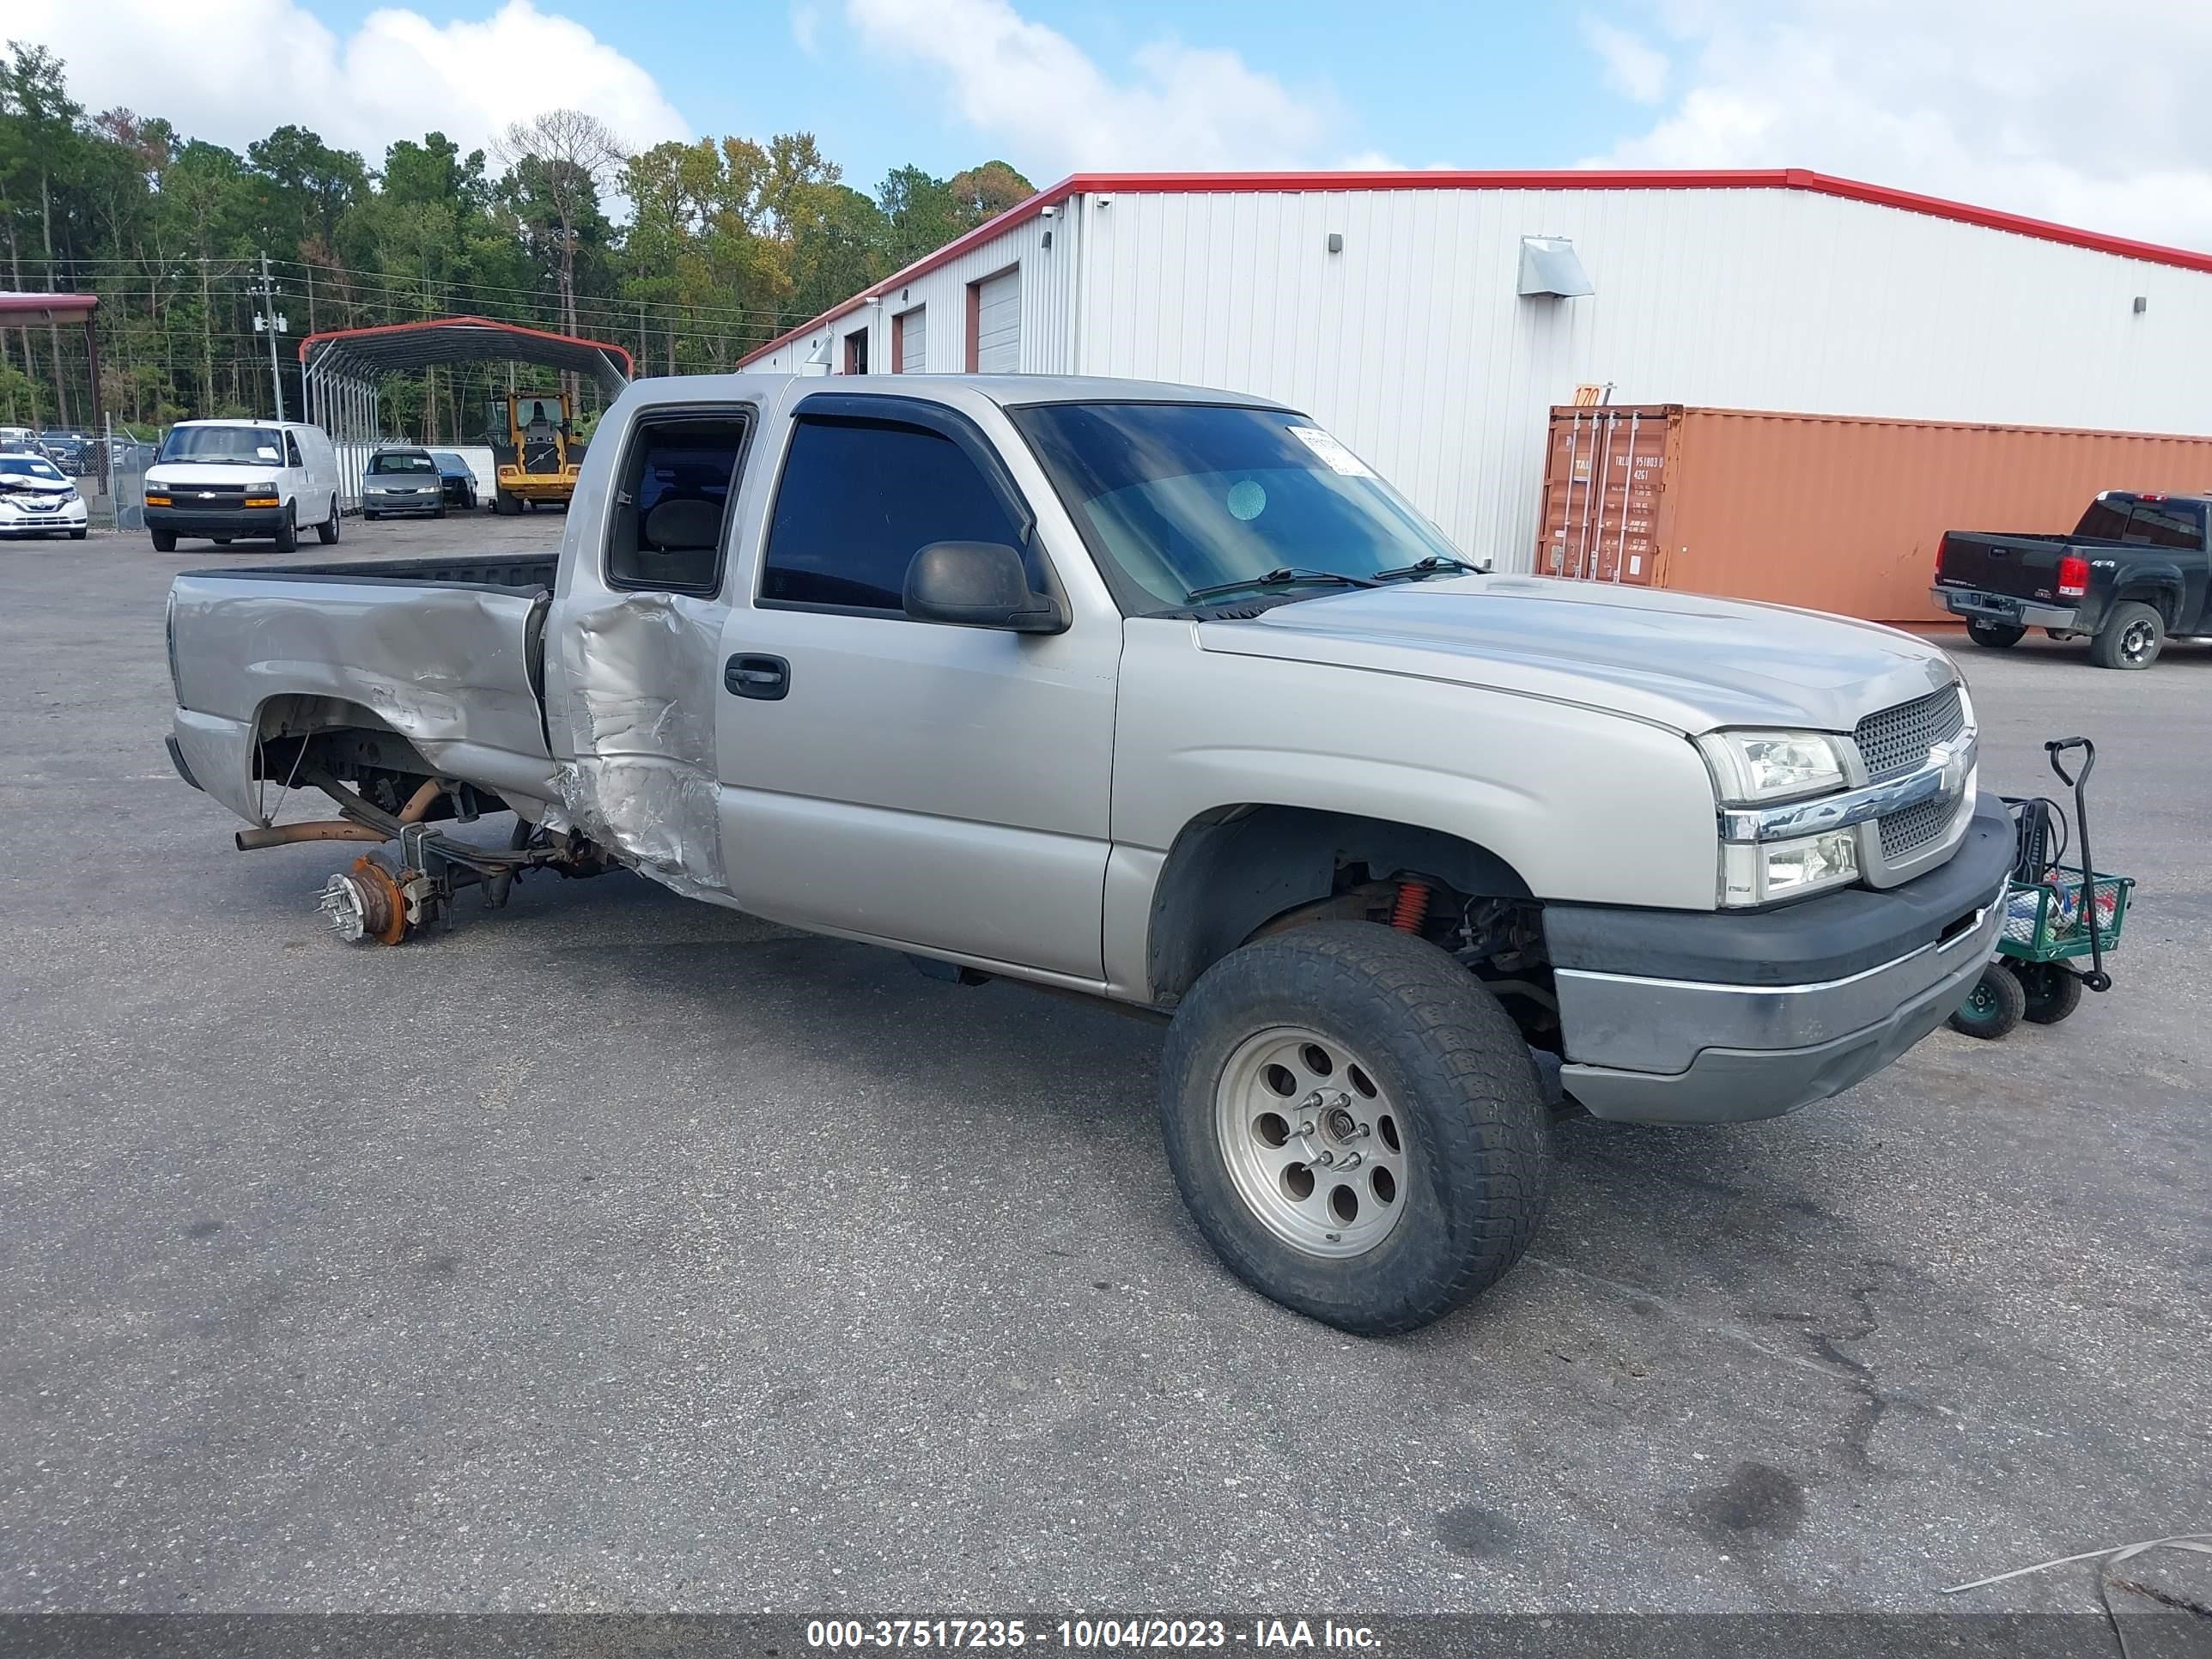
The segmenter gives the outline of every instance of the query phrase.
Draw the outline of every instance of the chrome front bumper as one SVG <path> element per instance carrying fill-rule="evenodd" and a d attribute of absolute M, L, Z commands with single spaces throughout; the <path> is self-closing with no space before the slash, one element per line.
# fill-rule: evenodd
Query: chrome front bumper
<path fill-rule="evenodd" d="M 1651 1123 L 1690 1124 L 1740 1121 L 1778 1115 L 1840 1092 L 1891 1063 L 1954 1012 L 1991 955 L 2005 915 L 2002 886 L 1952 935 L 1847 977 L 1802 985 L 1765 986 L 1683 981 L 1566 969 L 1555 972 L 1555 987 L 1569 1054 L 1561 1077 L 1565 1091 L 1599 1118 Z"/>

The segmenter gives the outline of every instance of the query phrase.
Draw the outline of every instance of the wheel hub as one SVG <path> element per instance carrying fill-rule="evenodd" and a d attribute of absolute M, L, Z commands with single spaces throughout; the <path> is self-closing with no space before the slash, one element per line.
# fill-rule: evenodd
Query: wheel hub
<path fill-rule="evenodd" d="M 1271 1231 L 1301 1251 L 1326 1259 L 1358 1255 L 1376 1248 L 1395 1230 L 1405 1206 L 1409 1171 L 1406 1119 L 1376 1082 L 1376 1073 L 1346 1045 L 1307 1028 L 1277 1027 L 1253 1035 L 1231 1054 L 1217 1086 L 1216 1130 L 1231 1183 L 1245 1206 Z"/>

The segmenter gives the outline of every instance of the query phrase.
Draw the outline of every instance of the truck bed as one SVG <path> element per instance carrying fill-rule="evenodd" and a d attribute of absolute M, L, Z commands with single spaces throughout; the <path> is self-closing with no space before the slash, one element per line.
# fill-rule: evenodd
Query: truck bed
<path fill-rule="evenodd" d="M 2056 574 L 2059 560 L 2076 544 L 2065 534 L 2015 534 L 1954 531 L 1942 537 L 1937 582 L 1964 586 L 2019 599 L 2054 602 Z"/>
<path fill-rule="evenodd" d="M 259 819 L 261 796 L 254 783 L 258 747 L 265 737 L 341 726 L 399 733 L 441 774 L 477 784 L 504 798 L 549 801 L 554 796 L 543 710 L 543 625 L 558 567 L 556 555 L 526 553 L 202 569 L 179 574 L 172 590 L 169 648 L 179 704 L 176 733 L 185 763 L 199 787 L 251 819 Z"/>

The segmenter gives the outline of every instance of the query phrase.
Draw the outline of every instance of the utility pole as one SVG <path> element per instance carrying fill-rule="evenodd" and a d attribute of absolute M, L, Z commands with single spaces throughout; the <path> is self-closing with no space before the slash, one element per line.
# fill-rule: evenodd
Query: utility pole
<path fill-rule="evenodd" d="M 268 337 L 272 392 L 276 419 L 280 423 L 286 418 L 276 337 L 286 330 L 286 319 L 276 310 L 276 294 L 265 252 L 260 257 L 260 285 L 249 291 L 263 307 L 254 317 L 255 331 L 266 332 Z"/>

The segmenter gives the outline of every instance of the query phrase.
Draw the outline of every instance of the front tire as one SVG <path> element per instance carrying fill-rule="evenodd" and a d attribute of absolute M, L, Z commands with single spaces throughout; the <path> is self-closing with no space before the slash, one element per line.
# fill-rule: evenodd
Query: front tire
<path fill-rule="evenodd" d="M 87 538 L 88 530 L 83 528 L 77 528 L 69 532 L 70 538 L 76 541 L 82 541 Z"/>
<path fill-rule="evenodd" d="M 173 553 L 177 548 L 177 534 L 172 531 L 155 529 L 149 532 L 152 546 L 156 552 Z"/>
<path fill-rule="evenodd" d="M 298 544 L 298 534 L 295 507 L 288 503 L 276 532 L 275 547 L 277 553 L 289 555 L 297 550 Z"/>
<path fill-rule="evenodd" d="M 2026 1010 L 2027 993 L 2021 981 L 2003 962 L 1989 963 L 1958 1010 L 1948 1018 L 1951 1028 L 1963 1035 L 1983 1040 L 1998 1040 L 2011 1033 L 2021 1021 Z"/>
<path fill-rule="evenodd" d="M 2116 605 L 2091 644 L 2091 657 L 2098 666 L 2111 669 L 2136 670 L 2151 666 L 2161 651 L 2166 633 L 2161 615 L 2154 606 L 2136 601 L 2124 601 Z"/>
<path fill-rule="evenodd" d="M 1247 945 L 1211 967 L 1179 1005 L 1163 1057 L 1161 1115 L 1169 1161 L 1194 1220 L 1226 1267 L 1263 1296 L 1356 1335 L 1394 1335 L 1425 1326 L 1494 1283 L 1520 1259 L 1543 1216 L 1552 1175 L 1548 1114 L 1523 1039 L 1495 998 L 1444 952 L 1408 934 L 1366 922 L 1327 922 L 1297 928 Z"/>
<path fill-rule="evenodd" d="M 325 545 L 336 544 L 339 540 L 342 532 L 340 506 L 337 494 L 333 491 L 327 519 L 317 526 L 317 533 L 319 542 Z"/>
<path fill-rule="evenodd" d="M 1977 646 L 1994 649 L 2009 648 L 2023 638 L 2027 631 L 2024 627 L 1972 618 L 1967 623 L 1967 634 Z"/>

